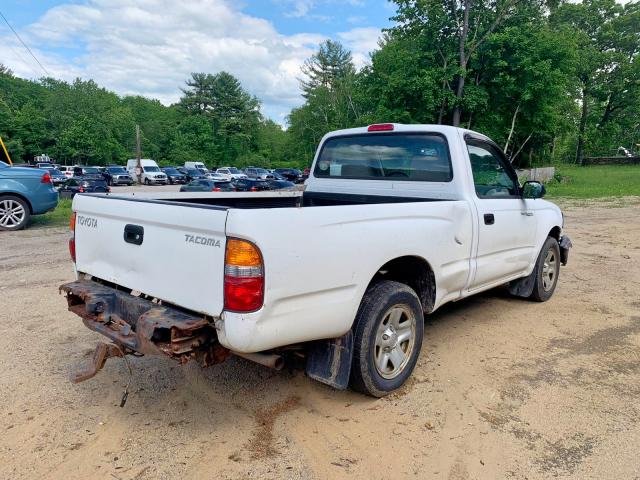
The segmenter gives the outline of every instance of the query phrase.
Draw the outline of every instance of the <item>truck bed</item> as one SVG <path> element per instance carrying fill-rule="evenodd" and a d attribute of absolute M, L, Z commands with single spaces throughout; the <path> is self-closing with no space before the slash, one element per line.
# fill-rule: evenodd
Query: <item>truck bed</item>
<path fill-rule="evenodd" d="M 190 193 L 160 192 L 153 194 L 94 194 L 104 198 L 113 198 L 135 202 L 141 202 L 163 204 L 186 204 L 198 206 L 245 209 L 268 208 L 280 208 L 355 205 L 441 201 L 441 199 L 406 196 L 392 196 L 353 194 L 295 191 L 279 192 L 250 192 Z"/>

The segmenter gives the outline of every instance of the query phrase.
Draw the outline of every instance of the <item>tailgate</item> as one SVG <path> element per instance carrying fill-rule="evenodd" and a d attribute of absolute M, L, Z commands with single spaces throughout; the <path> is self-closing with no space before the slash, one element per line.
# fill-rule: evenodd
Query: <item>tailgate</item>
<path fill-rule="evenodd" d="M 188 204 L 107 196 L 77 195 L 73 203 L 73 210 L 77 213 L 75 233 L 76 243 L 76 266 L 77 270 L 130 289 L 136 290 L 184 308 L 214 316 L 220 315 L 223 309 L 223 282 L 224 272 L 226 208 L 213 206 Z"/>

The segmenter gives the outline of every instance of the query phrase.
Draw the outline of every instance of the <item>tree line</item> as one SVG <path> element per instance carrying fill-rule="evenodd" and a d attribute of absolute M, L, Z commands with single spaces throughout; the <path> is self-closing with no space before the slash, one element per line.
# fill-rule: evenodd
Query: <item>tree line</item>
<path fill-rule="evenodd" d="M 348 50 L 338 42 L 328 40 L 303 64 L 300 81 L 304 103 L 290 112 L 287 130 L 260 114 L 260 103 L 229 72 L 195 73 L 187 80 L 179 101 L 171 107 L 143 97 L 121 97 L 89 81 L 62 82 L 48 77 L 35 82 L 14 77 L 9 70 L 0 66 L 0 132 L 13 156 L 25 160 L 44 151 L 61 163 L 118 164 L 135 152 L 135 124 L 141 125 L 143 155 L 172 165 L 195 159 L 210 165 L 309 166 L 318 142 L 327 131 L 382 122 L 451 124 L 483 132 L 498 142 L 518 165 L 580 161 L 583 156 L 614 155 L 620 145 L 636 151 L 640 136 L 640 2 L 632 1 L 622 5 L 612 0 L 584 0 L 580 3 L 557 0 L 397 0 L 393 26 L 385 31 L 367 66 L 358 71 Z"/>

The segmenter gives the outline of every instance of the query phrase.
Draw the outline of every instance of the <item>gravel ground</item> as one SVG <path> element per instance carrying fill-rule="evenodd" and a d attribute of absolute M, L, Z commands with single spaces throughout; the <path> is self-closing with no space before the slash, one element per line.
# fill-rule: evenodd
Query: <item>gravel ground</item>
<path fill-rule="evenodd" d="M 238 358 L 204 371 L 195 365 L 181 367 L 160 357 L 132 358 L 132 390 L 125 408 L 118 408 L 128 372 L 120 359 L 111 359 L 96 378 L 74 386 L 67 380 L 71 372 L 90 357 L 100 336 L 86 329 L 57 293 L 57 286 L 74 278 L 66 247 L 67 230 L 38 228 L 0 235 L 0 363 L 3 367 L 0 377 L 0 479 L 94 479 L 263 478 L 284 479 L 367 478 L 492 479 L 496 478 L 639 479 L 640 473 L 640 200 L 575 204 L 566 207 L 566 230 L 575 244 L 568 267 L 562 270 L 557 294 L 545 305 L 509 298 L 502 288 L 447 306 L 428 318 L 422 355 L 412 378 L 402 390 L 379 401 L 347 391 L 339 392 L 305 378 L 300 371 L 276 373 Z"/>

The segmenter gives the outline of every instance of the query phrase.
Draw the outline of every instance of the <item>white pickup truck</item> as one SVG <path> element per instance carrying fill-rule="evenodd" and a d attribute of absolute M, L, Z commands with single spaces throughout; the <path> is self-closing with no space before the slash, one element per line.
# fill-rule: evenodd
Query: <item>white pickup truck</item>
<path fill-rule="evenodd" d="M 110 338 L 111 344 L 99 343 L 91 366 L 75 375 L 75 382 L 92 377 L 109 357 L 131 354 L 165 354 L 183 363 L 193 359 L 207 367 L 235 354 L 278 369 L 286 359 L 304 359 L 308 376 L 338 388 L 348 387 L 379 397 L 399 388 L 411 374 L 421 350 L 425 316 L 445 304 L 506 283 L 512 295 L 544 302 L 556 289 L 560 265 L 567 262 L 570 240 L 562 234 L 563 217 L 558 206 L 543 200 L 544 186 L 534 181 L 520 185 L 515 172 L 499 148 L 489 138 L 472 131 L 441 125 L 379 124 L 329 133 L 321 140 L 304 192 L 183 193 L 78 195 L 74 198 L 70 248 L 78 279 L 62 286 L 70 310 L 81 316 L 86 326 Z"/>

